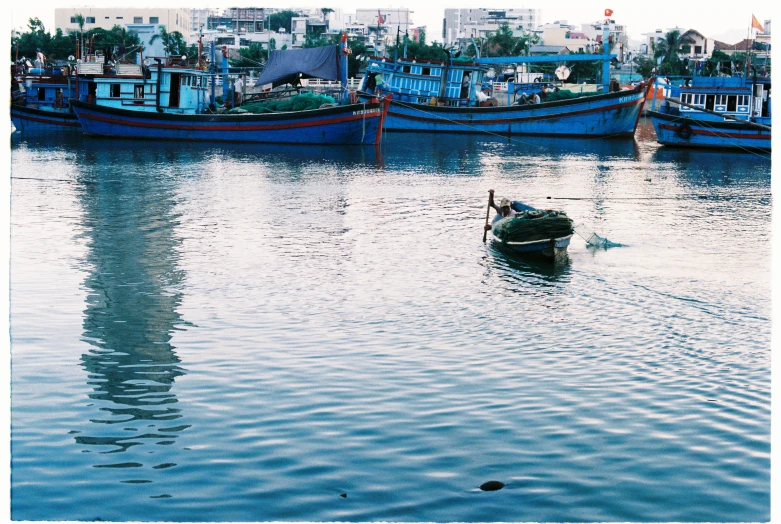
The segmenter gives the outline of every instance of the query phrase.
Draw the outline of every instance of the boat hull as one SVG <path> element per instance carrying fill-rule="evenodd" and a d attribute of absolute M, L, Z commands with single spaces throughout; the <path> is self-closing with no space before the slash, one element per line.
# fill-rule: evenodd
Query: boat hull
<path fill-rule="evenodd" d="M 565 259 L 567 255 L 567 250 L 573 235 L 571 234 L 566 236 L 557 238 L 526 242 L 521 242 L 503 241 L 494 235 L 494 239 L 504 248 L 522 255 L 552 261 L 559 261 Z"/>
<path fill-rule="evenodd" d="M 81 126 L 75 114 L 66 109 L 65 110 L 43 109 L 14 105 L 10 105 L 11 120 L 16 129 L 21 132 L 36 131 L 81 131 Z"/>
<path fill-rule="evenodd" d="M 637 88 L 632 90 L 589 96 L 534 105 L 481 107 L 465 107 L 433 106 L 392 99 L 385 125 L 387 131 L 466 133 L 489 133 L 501 135 L 516 135 L 596 137 L 633 136 L 645 99 L 645 88 Z M 366 99 L 369 95 L 361 94 L 360 99 Z"/>
<path fill-rule="evenodd" d="M 107 107 L 75 101 L 72 105 L 86 134 L 95 136 L 166 140 L 303 144 L 374 144 L 379 142 L 384 118 L 387 111 L 387 102 L 371 102 L 296 112 L 263 114 L 238 114 L 234 115 L 214 114 L 189 115 L 145 112 Z"/>
<path fill-rule="evenodd" d="M 677 115 L 672 115 L 654 111 L 648 111 L 647 115 L 651 118 L 659 143 L 668 146 L 699 148 L 728 149 L 748 149 L 771 150 L 771 131 L 749 126 L 745 124 L 735 122 L 715 120 L 699 120 Z"/>

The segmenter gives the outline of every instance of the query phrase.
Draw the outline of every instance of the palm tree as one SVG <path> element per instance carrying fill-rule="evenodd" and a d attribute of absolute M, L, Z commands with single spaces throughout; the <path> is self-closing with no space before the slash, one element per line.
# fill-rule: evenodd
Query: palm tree
<path fill-rule="evenodd" d="M 78 52 L 77 54 L 79 58 L 83 56 L 82 48 L 83 49 L 84 40 L 83 35 L 84 31 L 83 31 L 85 23 L 85 16 L 76 13 L 74 17 L 79 28 L 79 38 Z"/>
<path fill-rule="evenodd" d="M 661 67 L 659 72 L 662 74 L 678 74 L 680 71 L 680 59 L 678 55 L 681 45 L 681 33 L 677 30 L 672 30 L 666 34 L 664 40 L 657 41 L 653 47 L 654 51 L 654 58 L 658 59 L 661 58 Z"/>
<path fill-rule="evenodd" d="M 159 34 L 153 35 L 148 43 L 152 44 L 159 39 L 162 42 L 164 51 L 167 57 L 170 54 L 178 54 L 186 49 L 186 43 L 184 40 L 183 36 L 180 32 L 176 31 L 169 33 L 163 24 L 159 28 Z"/>

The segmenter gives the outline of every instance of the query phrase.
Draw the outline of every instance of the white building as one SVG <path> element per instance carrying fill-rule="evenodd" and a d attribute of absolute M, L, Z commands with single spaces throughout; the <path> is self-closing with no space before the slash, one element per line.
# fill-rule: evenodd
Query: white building
<path fill-rule="evenodd" d="M 191 13 L 189 8 L 121 8 L 85 6 L 78 7 L 55 8 L 55 29 L 60 29 L 66 34 L 80 31 L 77 15 L 84 16 L 84 31 L 99 28 L 109 30 L 117 25 L 130 29 L 129 25 L 147 25 L 164 26 L 169 33 L 176 31 L 180 32 L 185 40 L 189 39 L 191 31 Z"/>
<path fill-rule="evenodd" d="M 510 9 L 477 8 L 461 9 L 455 9 L 447 8 L 445 13 L 442 37 L 446 46 L 452 45 L 461 39 L 483 36 L 498 29 L 502 24 L 507 23 L 514 32 L 527 31 L 532 31 L 538 26 L 541 11 L 537 9 L 514 8 Z"/>
<path fill-rule="evenodd" d="M 380 28 L 377 34 L 384 34 L 386 38 L 389 42 L 395 42 L 397 34 L 402 37 L 404 34 L 409 32 L 413 25 L 412 20 L 412 11 L 406 8 L 373 8 L 357 9 L 355 15 L 355 21 L 364 24 L 371 32 L 373 28 Z"/>
<path fill-rule="evenodd" d="M 215 9 L 206 8 L 204 9 L 191 9 L 190 26 L 190 31 L 188 41 L 188 43 L 197 43 L 197 42 L 202 30 L 208 27 L 208 21 L 210 16 L 217 16 L 219 12 Z"/>

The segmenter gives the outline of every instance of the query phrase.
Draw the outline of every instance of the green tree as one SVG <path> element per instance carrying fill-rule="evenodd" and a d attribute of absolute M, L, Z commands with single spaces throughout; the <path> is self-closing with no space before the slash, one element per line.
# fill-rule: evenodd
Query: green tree
<path fill-rule="evenodd" d="M 300 15 L 294 11 L 288 10 L 284 10 L 276 13 L 271 14 L 268 18 L 271 31 L 277 32 L 281 27 L 288 33 L 292 31 L 291 24 L 292 18 Z"/>
<path fill-rule="evenodd" d="M 436 60 L 443 61 L 447 59 L 447 53 L 442 45 L 436 42 L 430 45 L 426 44 L 426 35 L 425 31 L 420 31 L 418 42 L 407 39 L 407 57 L 419 60 Z M 398 53 L 399 57 L 403 56 L 404 50 L 404 44 L 403 39 L 399 43 L 387 47 L 387 54 L 392 57 Z"/>
<path fill-rule="evenodd" d="M 150 40 L 151 45 L 159 39 L 162 42 L 164 51 L 166 55 L 178 55 L 184 52 L 188 48 L 182 34 L 178 31 L 174 31 L 169 33 L 164 25 L 159 26 L 159 34 L 154 34 Z"/>
<path fill-rule="evenodd" d="M 479 43 L 482 57 L 491 56 L 519 56 L 528 55 L 531 46 L 540 43 L 540 35 L 524 32 L 521 36 L 515 37 L 508 23 L 503 23 L 496 31 L 491 33 L 484 41 Z M 466 56 L 477 57 L 477 50 L 474 44 L 469 44 L 465 52 Z"/>
<path fill-rule="evenodd" d="M 602 74 L 602 61 L 580 61 L 567 64 L 570 70 L 569 82 L 580 83 L 586 82 L 589 83 L 596 83 Z M 580 52 L 576 54 L 585 54 Z"/>
<path fill-rule="evenodd" d="M 232 61 L 231 65 L 239 67 L 254 67 L 265 63 L 268 59 L 269 51 L 264 49 L 261 43 L 254 42 L 249 45 L 249 48 L 243 48 L 239 49 L 239 53 L 240 59 L 236 61 Z"/>
<path fill-rule="evenodd" d="M 637 69 L 637 73 L 641 75 L 645 79 L 649 78 L 653 75 L 653 71 L 657 64 L 653 59 L 643 56 L 635 56 L 633 61 Z"/>
<path fill-rule="evenodd" d="M 679 57 L 681 45 L 681 33 L 677 30 L 672 30 L 666 34 L 664 39 L 654 44 L 654 59 L 662 59 L 659 69 L 659 73 L 663 75 L 674 75 L 681 74 L 683 70 L 683 65 Z"/>

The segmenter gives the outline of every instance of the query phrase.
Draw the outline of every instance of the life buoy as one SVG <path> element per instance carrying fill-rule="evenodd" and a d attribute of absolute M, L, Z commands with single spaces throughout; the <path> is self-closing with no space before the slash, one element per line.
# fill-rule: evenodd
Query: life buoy
<path fill-rule="evenodd" d="M 687 140 L 691 137 L 692 133 L 692 129 L 688 124 L 684 123 L 677 128 L 676 133 L 678 137 L 682 139 Z"/>

